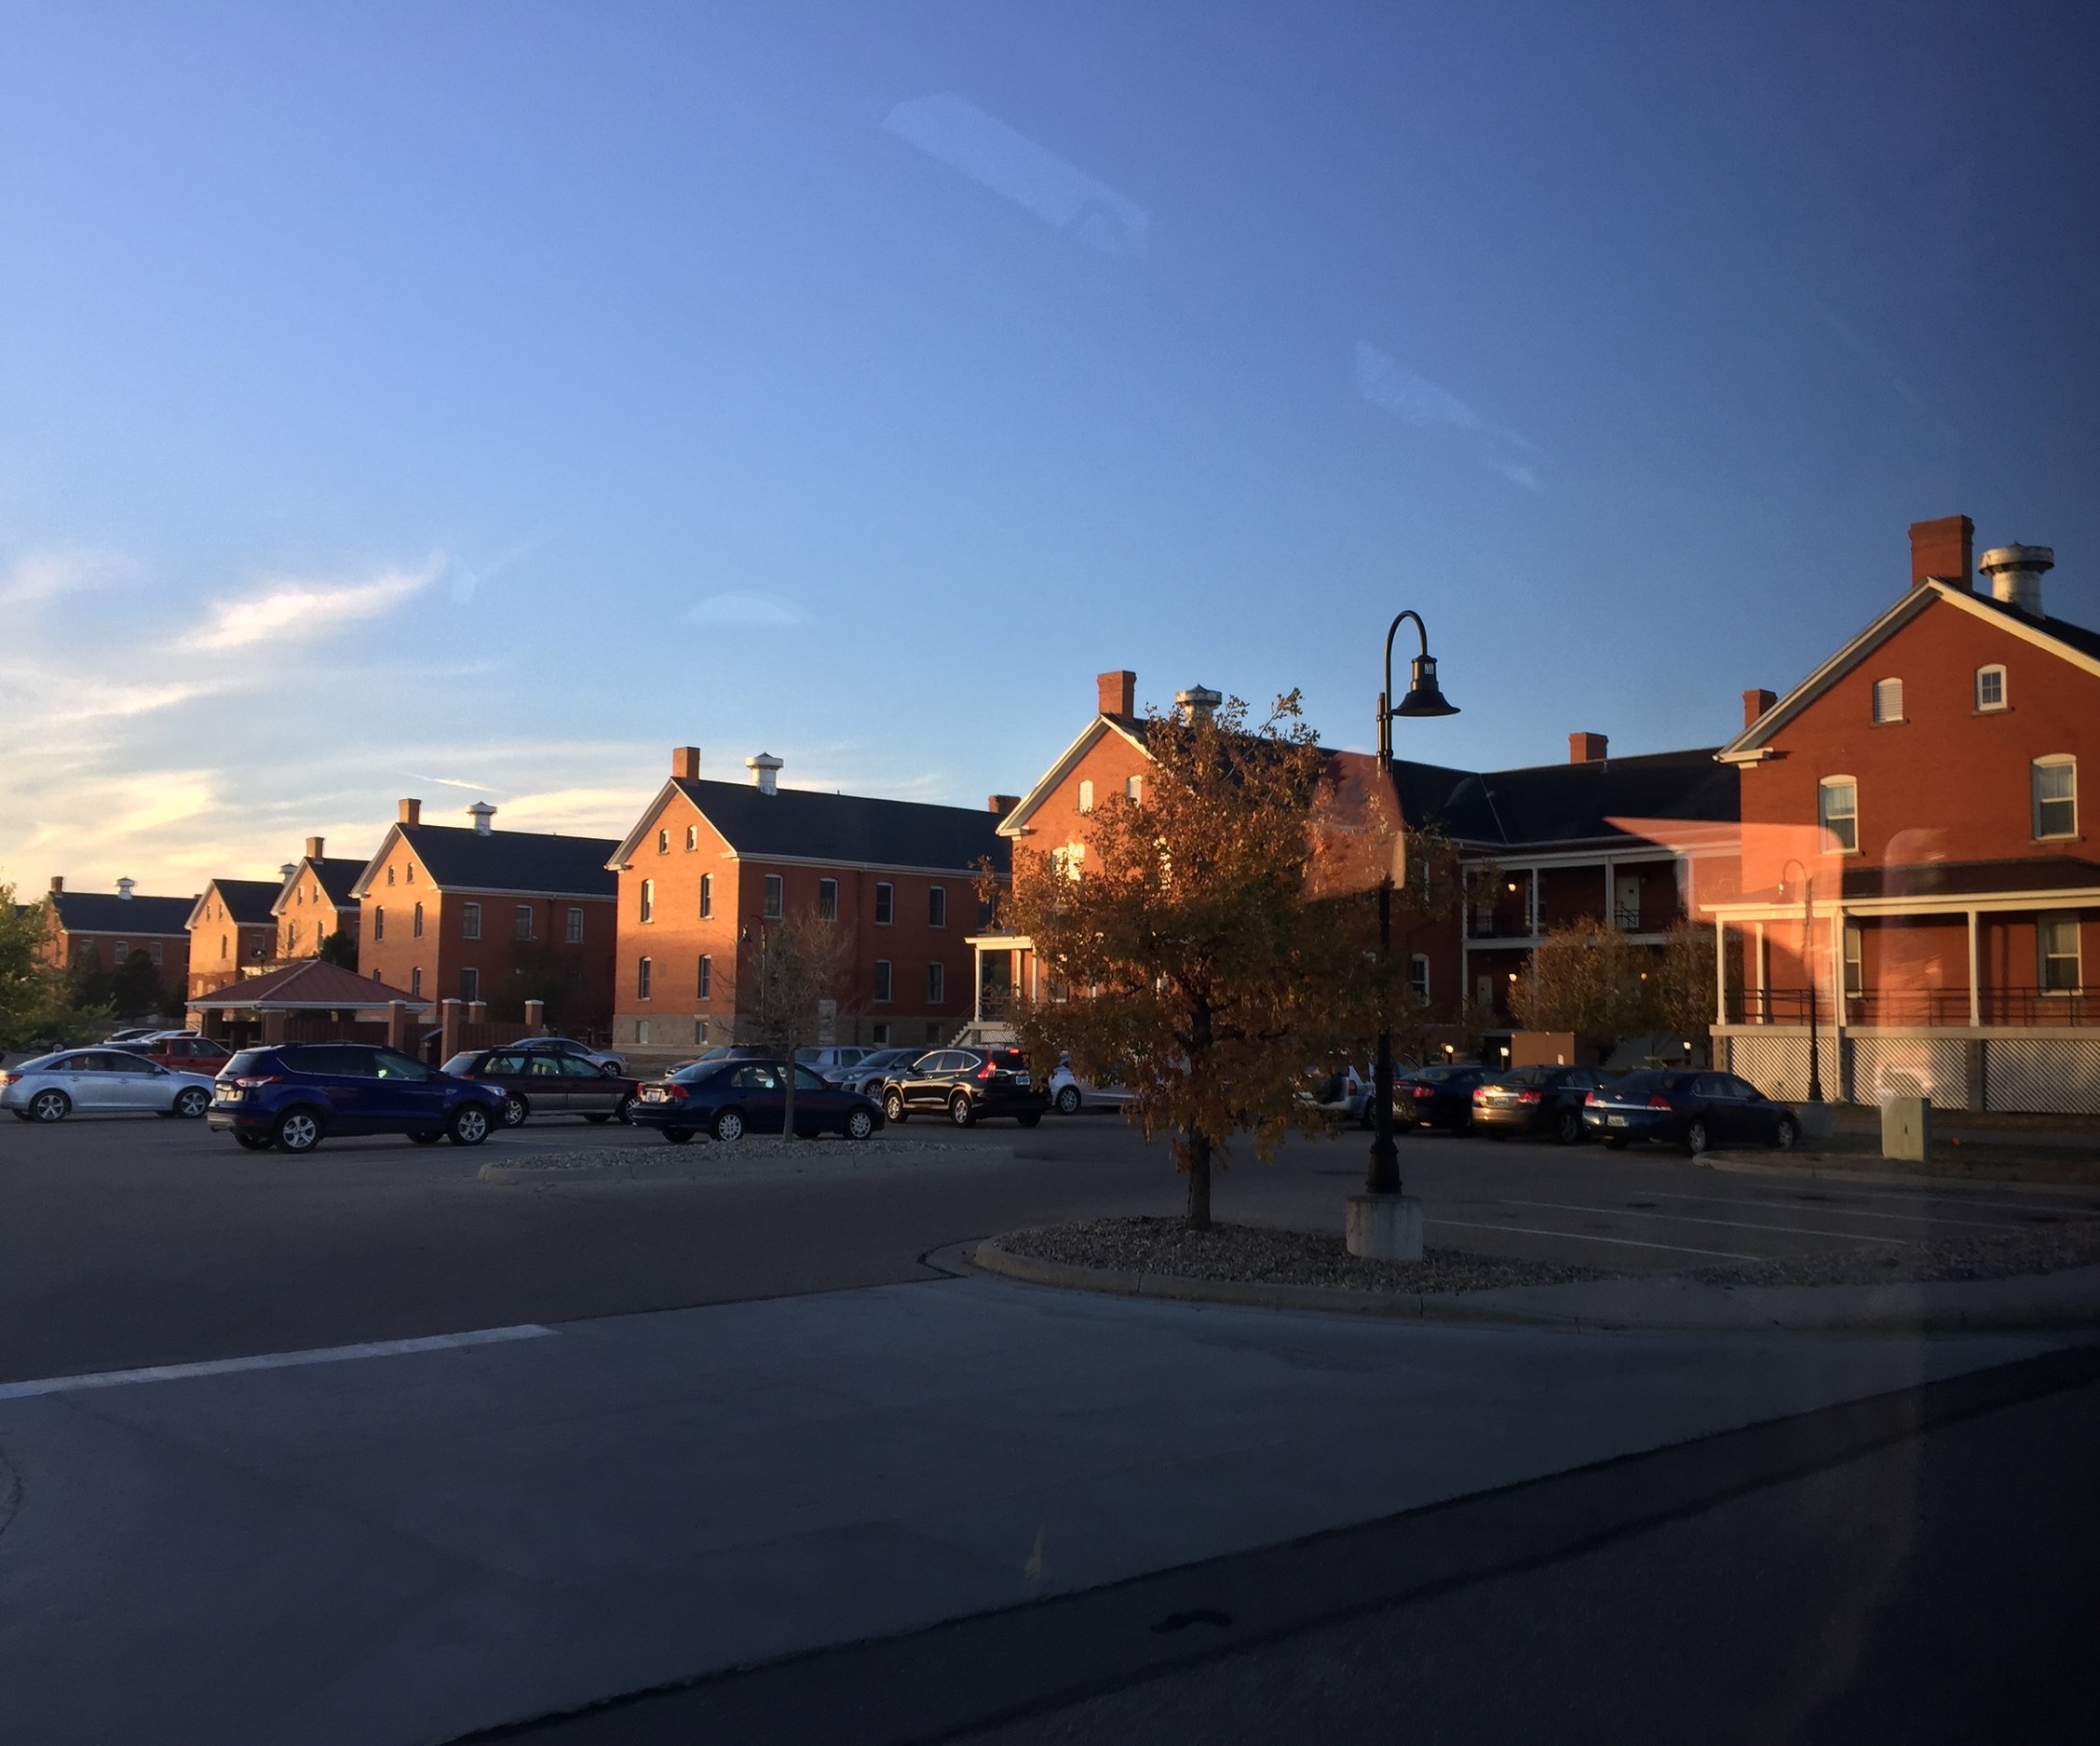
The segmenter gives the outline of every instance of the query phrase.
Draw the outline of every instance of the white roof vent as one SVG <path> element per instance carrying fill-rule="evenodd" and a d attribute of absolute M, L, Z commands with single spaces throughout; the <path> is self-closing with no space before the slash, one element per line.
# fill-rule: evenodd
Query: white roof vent
<path fill-rule="evenodd" d="M 752 782 L 763 793 L 770 795 L 778 792 L 778 773 L 783 766 L 783 760 L 766 751 L 745 759 L 746 767 L 751 770 Z"/>
<path fill-rule="evenodd" d="M 119 879 L 116 883 L 117 892 L 120 899 L 128 900 L 132 898 L 136 884 L 135 880 L 127 877 Z"/>
<path fill-rule="evenodd" d="M 2054 565 L 2052 547 L 2014 545 L 1986 550 L 1979 560 L 1978 569 L 1987 579 L 1991 597 L 2032 616 L 2044 616 L 2040 577 Z"/>
<path fill-rule="evenodd" d="M 487 802 L 478 802 L 465 810 L 473 820 L 473 829 L 478 835 L 486 836 L 492 834 L 491 820 L 497 809 Z"/>
<path fill-rule="evenodd" d="M 1209 720 L 1223 702 L 1220 693 L 1207 687 L 1199 685 L 1178 692 L 1175 697 L 1176 709 L 1185 724 L 1192 724 L 1199 720 Z"/>

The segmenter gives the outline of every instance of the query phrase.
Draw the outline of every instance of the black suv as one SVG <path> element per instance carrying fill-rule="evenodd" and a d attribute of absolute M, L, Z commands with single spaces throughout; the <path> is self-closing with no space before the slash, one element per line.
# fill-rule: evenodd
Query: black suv
<path fill-rule="evenodd" d="M 1035 1084 L 1023 1050 L 1010 1047 L 972 1047 L 937 1049 L 925 1053 L 908 1066 L 893 1071 L 885 1081 L 881 1101 L 888 1121 L 902 1122 L 913 1113 L 945 1113 L 955 1127 L 969 1127 L 980 1118 L 1012 1117 L 1023 1127 L 1036 1127 L 1050 1105 L 1046 1090 Z"/>

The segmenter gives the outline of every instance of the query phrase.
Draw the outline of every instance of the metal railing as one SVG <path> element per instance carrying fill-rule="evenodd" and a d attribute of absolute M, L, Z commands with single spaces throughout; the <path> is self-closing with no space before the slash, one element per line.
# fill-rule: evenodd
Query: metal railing
<path fill-rule="evenodd" d="M 1815 1015 L 1819 1023 L 1863 1027 L 1961 1028 L 1971 1022 L 1971 997 L 1966 988 L 1849 992 L 1835 1006 L 1828 993 L 1818 992 Z M 2100 1026 L 2100 1002 L 2091 995 L 2053 994 L 2036 989 L 1985 989 L 1977 1001 L 1977 1014 L 1983 1025 L 2020 1028 Z M 1731 1023 L 1804 1025 L 1809 1022 L 1809 993 L 1806 987 L 1732 991 L 1727 1003 Z"/>

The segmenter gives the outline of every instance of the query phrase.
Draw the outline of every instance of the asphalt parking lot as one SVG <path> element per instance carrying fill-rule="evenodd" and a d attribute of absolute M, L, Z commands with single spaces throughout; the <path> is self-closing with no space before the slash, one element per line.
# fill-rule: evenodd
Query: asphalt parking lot
<path fill-rule="evenodd" d="M 200 1123 L 81 1115 L 49 1128 L 0 1122 L 0 1381 L 767 1297 L 935 1277 L 921 1257 L 946 1245 L 1020 1226 L 1099 1216 L 1178 1213 L 1185 1190 L 1166 1154 L 1105 1112 L 1049 1120 L 1033 1131 L 996 1122 L 962 1133 L 922 1120 L 885 1131 L 931 1150 L 871 1154 L 852 1172 L 736 1174 L 735 1180 L 497 1186 L 476 1180 L 482 1162 L 604 1144 L 661 1145 L 655 1136 L 569 1120 L 538 1121 L 472 1149 L 414 1146 L 399 1138 L 331 1141 L 305 1158 L 244 1152 Z M 1410 1134 L 1401 1154 L 1407 1190 L 1424 1198 L 1431 1244 L 1628 1270 L 1680 1270 L 1808 1252 L 2005 1232 L 2100 1212 L 2100 1192 L 1881 1186 L 1726 1173 L 1669 1154 Z M 1367 1135 L 1289 1141 L 1272 1166 L 1243 1156 L 1220 1173 L 1213 1202 L 1219 1219 L 1335 1232 L 1364 1170 Z"/>

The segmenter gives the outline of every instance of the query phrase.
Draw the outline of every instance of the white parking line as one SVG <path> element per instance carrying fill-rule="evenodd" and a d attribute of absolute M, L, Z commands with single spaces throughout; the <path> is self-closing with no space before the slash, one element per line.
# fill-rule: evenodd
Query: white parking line
<path fill-rule="evenodd" d="M 1556 1203 L 1545 1203 L 1511 1199 L 1503 1204 L 1532 1207 L 1546 1210 L 1576 1211 L 1598 1215 L 1655 1220 L 1675 1223 L 1696 1223 L 1728 1227 L 1795 1234 L 1809 1234 L 1858 1242 L 1871 1242 L 1904 1246 L 1904 1239 L 1841 1230 L 1836 1231 L 1786 1225 L 1763 1224 L 1741 1220 L 1713 1219 L 1675 1213 Z"/>
<path fill-rule="evenodd" d="M 2037 1228 L 2034 1225 L 2017 1225 L 2002 1222 L 1940 1218 L 1916 1212 L 1884 1212 L 1824 1202 L 1815 1202 L 1818 1212 L 1829 1215 L 1876 1219 L 1893 1222 L 1944 1224 L 1981 1229 L 2009 1231 L 2025 1231 Z M 1801 1203 L 1761 1197 L 1729 1197 L 1700 1196 L 1657 1191 L 1655 1198 L 1727 1205 L 1750 1205 L 1765 1207 L 1790 1207 Z"/>
<path fill-rule="evenodd" d="M 1758 1255 L 1715 1251 L 1681 1245 L 1605 1237 L 1543 1228 L 1429 1218 L 1425 1224 L 1449 1227 L 1537 1235 L 1545 1237 L 1642 1248 L 1748 1262 L 1753 1262 L 1767 1258 Z"/>
<path fill-rule="evenodd" d="M 537 1324 L 521 1325 L 453 1333 L 129 1370 L 36 1379 L 0 1384 L 0 1401 L 56 1393 L 122 1387 L 139 1383 L 170 1381 L 246 1372 L 436 1351 L 551 1336 L 555 1330 Z"/>

